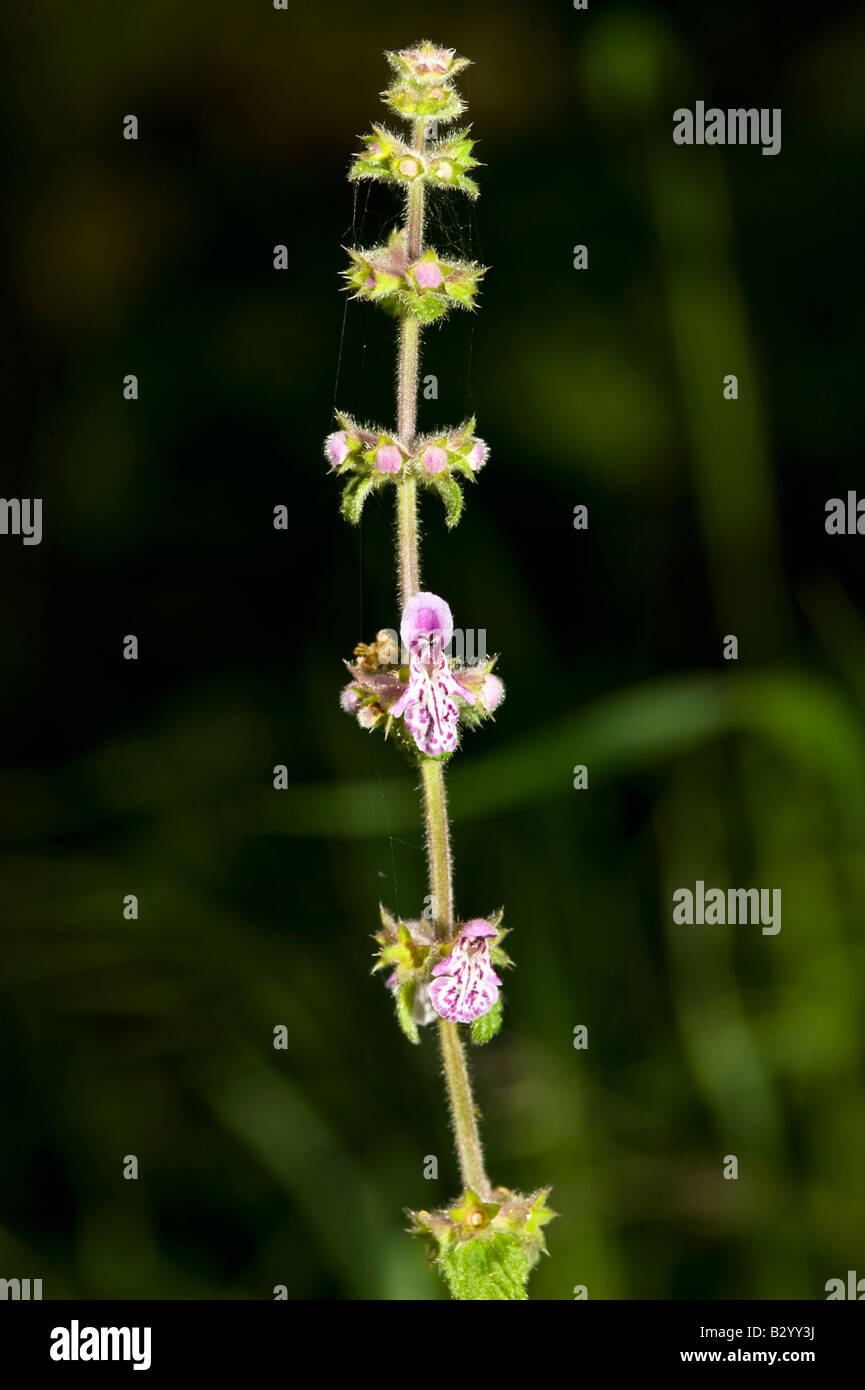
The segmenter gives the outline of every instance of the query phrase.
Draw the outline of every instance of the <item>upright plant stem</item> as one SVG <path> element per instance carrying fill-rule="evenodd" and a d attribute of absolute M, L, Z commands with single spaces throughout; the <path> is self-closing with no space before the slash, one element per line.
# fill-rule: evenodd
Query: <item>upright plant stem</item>
<path fill-rule="evenodd" d="M 400 601 L 403 607 L 420 588 L 417 493 L 417 483 L 414 477 L 402 476 L 397 487 L 399 584 Z M 406 448 L 412 449 L 416 430 L 416 404 L 419 358 L 420 325 L 416 319 L 407 315 L 401 319 L 398 370 L 398 433 Z"/>
<path fill-rule="evenodd" d="M 440 1018 L 439 1029 L 444 1071 L 446 1079 L 463 1186 L 464 1190 L 470 1188 L 484 1201 L 489 1199 L 491 1190 L 484 1166 L 483 1154 L 476 1120 L 474 1100 L 463 1047 L 455 1023 Z"/>
<path fill-rule="evenodd" d="M 485 1171 L 473 1097 L 463 1045 L 455 1022 L 439 1019 L 439 1031 L 445 1077 L 463 1185 L 486 1199 L 491 1189 Z M 444 942 L 453 937 L 454 917 L 448 818 L 442 763 L 426 758 L 421 762 L 429 876 L 437 941 Z M 419 366 L 420 328 L 418 320 L 406 313 L 400 321 L 397 398 L 398 433 L 405 448 L 413 449 L 416 432 L 416 412 Z M 416 479 L 403 477 L 399 484 L 397 510 L 399 584 L 402 606 L 420 589 L 420 577 Z M 423 245 L 423 185 L 419 180 L 409 187 L 407 211 L 407 250 L 410 261 L 421 256 Z M 425 121 L 416 122 L 413 146 L 422 154 L 425 140 Z"/>
<path fill-rule="evenodd" d="M 456 1023 L 440 1018 L 439 1029 L 444 1069 L 463 1184 L 485 1198 L 489 1195 L 489 1183 L 486 1175 L 471 1086 L 463 1047 Z M 437 941 L 447 941 L 453 936 L 453 902 L 448 817 L 442 764 L 432 759 L 425 759 L 422 765 L 422 775 L 430 884 L 433 900 L 433 915 Z"/>
<path fill-rule="evenodd" d="M 397 403 L 397 431 L 405 447 L 413 449 L 416 431 L 416 407 L 419 371 L 420 341 L 420 322 L 414 317 L 407 314 L 400 319 L 399 341 Z M 417 484 L 415 478 L 403 476 L 398 486 L 399 584 L 401 605 L 405 604 L 420 588 L 418 532 L 417 527 Z M 409 186 L 406 226 L 407 253 L 410 260 L 416 260 L 422 253 L 424 200 L 423 182 L 418 180 Z M 422 154 L 425 141 L 425 121 L 415 122 L 413 145 Z"/>
<path fill-rule="evenodd" d="M 445 943 L 451 938 L 453 925 L 453 902 L 449 826 L 442 764 L 432 759 L 424 759 L 422 766 L 422 775 L 430 883 L 436 940 Z"/>

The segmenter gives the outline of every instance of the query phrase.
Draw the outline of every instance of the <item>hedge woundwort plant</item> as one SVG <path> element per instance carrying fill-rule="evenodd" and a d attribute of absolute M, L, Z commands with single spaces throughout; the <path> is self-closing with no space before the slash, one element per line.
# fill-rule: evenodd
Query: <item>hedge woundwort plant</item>
<path fill-rule="evenodd" d="M 450 528 L 459 520 L 464 498 L 458 477 L 474 483 L 489 454 L 471 419 L 456 428 L 419 436 L 416 414 L 421 330 L 456 306 L 473 310 L 483 267 L 444 257 L 424 245 L 424 204 L 427 193 L 439 189 L 476 198 L 478 190 L 468 172 L 476 165 L 467 128 L 438 136 L 465 109 L 452 80 L 469 61 L 426 41 L 411 49 L 386 54 L 396 76 L 382 98 L 410 127 L 410 139 L 375 125 L 350 171 L 351 180 L 373 179 L 396 185 L 405 195 L 405 220 L 380 247 L 349 251 L 348 287 L 357 299 L 372 301 L 396 319 L 398 333 L 397 424 L 392 433 L 337 414 L 340 428 L 326 439 L 326 455 L 334 472 L 343 477 L 342 514 L 357 525 L 368 494 L 393 486 L 396 500 L 398 584 L 402 611 L 400 635 L 382 628 L 373 643 L 359 643 L 347 665 L 351 678 L 340 699 L 364 730 L 382 729 L 420 771 L 428 856 L 430 908 L 415 921 L 401 922 L 382 907 L 375 970 L 385 968 L 400 1027 L 412 1043 L 420 1042 L 420 1027 L 437 1022 L 463 1190 L 459 1201 L 438 1211 L 412 1211 L 412 1233 L 424 1238 L 457 1300 L 524 1299 L 527 1276 L 545 1247 L 542 1228 L 552 1217 L 545 1188 L 527 1196 L 491 1185 L 486 1173 L 461 1028 L 475 1045 L 488 1042 L 502 1025 L 498 969 L 512 965 L 502 948 L 501 912 L 462 922 L 454 913 L 450 841 L 444 773 L 464 728 L 474 729 L 495 711 L 505 693 L 492 659 L 466 666 L 447 657 L 454 630 L 451 611 L 445 599 L 421 589 L 418 518 L 418 489 L 438 494 Z"/>

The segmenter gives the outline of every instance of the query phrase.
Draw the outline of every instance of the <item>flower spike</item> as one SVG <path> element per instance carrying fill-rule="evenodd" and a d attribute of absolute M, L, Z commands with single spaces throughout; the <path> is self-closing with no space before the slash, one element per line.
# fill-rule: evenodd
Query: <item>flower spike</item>
<path fill-rule="evenodd" d="M 373 973 L 381 971 L 403 1035 L 416 1046 L 427 1027 L 440 1042 L 462 1180 L 459 1198 L 437 1210 L 412 1212 L 412 1233 L 424 1239 L 455 1300 L 523 1300 L 528 1274 L 545 1249 L 543 1228 L 555 1215 L 546 1205 L 547 1188 L 525 1195 L 492 1185 L 487 1176 L 463 1045 L 490 1045 L 503 1024 L 502 970 L 512 964 L 502 946 L 501 911 L 463 921 L 454 909 L 445 771 L 466 730 L 475 730 L 497 714 L 505 695 L 495 656 L 467 663 L 448 654 L 457 637 L 449 603 L 420 584 L 418 501 L 434 492 L 443 505 L 448 529 L 460 519 L 468 493 L 491 457 L 472 417 L 457 426 L 417 427 L 419 366 L 426 325 L 443 321 L 453 308 L 475 310 L 485 267 L 441 253 L 423 239 L 426 200 L 440 189 L 477 198 L 475 143 L 468 126 L 453 126 L 465 107 L 454 81 L 468 62 L 448 48 L 425 41 L 386 54 L 393 75 L 383 102 L 408 128 L 373 123 L 351 165 L 348 179 L 384 181 L 404 197 L 404 216 L 382 244 L 348 248 L 343 283 L 352 298 L 374 304 L 396 320 L 400 342 L 395 425 L 362 424 L 341 412 L 324 442 L 325 460 L 342 485 L 341 509 L 348 522 L 359 524 L 367 497 L 393 488 L 396 502 L 401 630 L 380 627 L 372 641 L 356 641 L 338 704 L 365 732 L 380 731 L 411 763 L 422 787 L 430 890 L 422 915 L 403 921 L 382 908 Z"/>

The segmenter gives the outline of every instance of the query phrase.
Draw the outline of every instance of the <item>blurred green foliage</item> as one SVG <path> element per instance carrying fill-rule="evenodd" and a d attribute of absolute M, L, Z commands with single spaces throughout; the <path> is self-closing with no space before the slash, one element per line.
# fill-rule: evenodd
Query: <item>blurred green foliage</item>
<path fill-rule="evenodd" d="M 42 1277 L 46 1297 L 269 1298 L 278 1283 L 295 1299 L 438 1299 L 444 1292 L 404 1232 L 403 1208 L 446 1203 L 458 1185 L 433 1039 L 409 1048 L 370 969 L 379 903 L 417 917 L 426 888 L 416 789 L 394 750 L 358 732 L 336 706 L 341 656 L 395 619 L 389 506 L 371 504 L 359 536 L 343 526 L 319 450 L 334 406 L 388 422 L 393 368 L 392 327 L 337 295 L 342 244 L 370 243 L 394 220 L 392 202 L 341 182 L 360 133 L 381 116 L 382 50 L 429 36 L 473 58 L 465 84 L 482 160 L 478 208 L 440 201 L 431 237 L 491 266 L 477 320 L 429 331 L 423 369 L 439 376 L 439 403 L 422 403 L 424 429 L 476 412 L 493 457 L 452 537 L 433 504 L 425 512 L 425 583 L 449 597 L 459 626 L 485 628 L 509 691 L 494 727 L 468 739 L 449 776 L 461 914 L 504 908 L 512 956 L 503 1033 L 473 1056 L 491 1176 L 517 1190 L 552 1183 L 556 1220 L 531 1296 L 567 1300 L 581 1283 L 593 1298 L 810 1298 L 863 1257 L 863 917 L 865 913 L 865 669 L 860 540 L 824 537 L 823 502 L 857 484 L 861 193 L 850 186 L 865 140 L 860 96 L 865 26 L 841 5 L 786 25 L 745 5 L 524 6 L 501 0 L 425 10 L 407 5 L 293 4 L 290 15 L 242 4 L 33 0 L 2 12 L 9 232 L 6 494 L 44 497 L 46 540 L 37 550 L 3 544 L 4 766 L 0 781 L 3 852 L 0 1275 Z M 671 109 L 693 100 L 784 107 L 783 153 L 674 148 Z M 696 881 L 783 888 L 783 930 L 673 928 L 671 891 Z M 122 375 L 139 373 L 141 400 L 122 401 Z M 291 504 L 292 531 L 272 531 L 276 504 Z M 125 633 L 140 635 L 139 663 L 120 659 Z M 126 112 L 140 117 L 137 145 L 119 138 Z M 739 663 L 720 659 L 724 634 L 739 635 Z M 295 258 L 284 276 L 270 266 L 278 242 Z M 725 403 L 720 381 L 735 370 L 741 399 Z M 589 246 L 589 272 L 572 270 L 573 244 Z M 739 1156 L 739 1181 L 721 1180 L 725 1154 Z M 575 504 L 589 505 L 589 531 L 572 530 Z M 140 1180 L 122 1180 L 125 1154 L 138 1155 Z M 122 919 L 127 893 L 140 895 L 139 920 Z M 589 766 L 589 790 L 571 787 L 578 763 Z M 571 1047 L 578 1023 L 589 1026 L 588 1051 Z M 271 789 L 280 762 L 292 786 Z"/>

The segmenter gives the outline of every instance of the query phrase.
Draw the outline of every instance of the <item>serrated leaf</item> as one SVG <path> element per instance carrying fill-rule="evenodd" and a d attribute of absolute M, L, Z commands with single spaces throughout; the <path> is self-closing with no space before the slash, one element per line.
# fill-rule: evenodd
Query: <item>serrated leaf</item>
<path fill-rule="evenodd" d="M 375 476 L 370 474 L 363 476 L 353 476 L 346 485 L 342 493 L 341 508 L 342 513 L 349 522 L 356 525 L 359 521 L 366 498 L 376 482 Z"/>
<path fill-rule="evenodd" d="M 476 1045 L 483 1045 L 489 1042 L 500 1030 L 502 1022 L 502 1002 L 500 997 L 488 1012 L 472 1023 L 471 1028 L 471 1040 Z"/>
<path fill-rule="evenodd" d="M 463 502 L 463 497 L 461 489 L 455 479 L 446 473 L 442 473 L 432 477 L 429 484 L 440 496 L 444 503 L 446 511 L 446 524 L 450 530 L 456 525 L 460 518 Z"/>
<path fill-rule="evenodd" d="M 413 1012 L 417 982 L 413 979 L 409 979 L 395 991 L 396 1012 L 399 1026 L 412 1044 L 420 1044 L 420 1039 L 417 1025 L 414 1019 Z"/>
<path fill-rule="evenodd" d="M 407 307 L 413 316 L 421 322 L 430 323 L 444 316 L 449 312 L 451 305 L 448 299 L 433 292 L 427 292 L 418 296 L 413 296 L 407 300 Z"/>
<path fill-rule="evenodd" d="M 523 1301 L 527 1299 L 525 1285 L 529 1272 L 529 1261 L 517 1237 L 504 1233 L 497 1233 L 490 1238 L 476 1237 L 455 1244 L 443 1253 L 439 1262 L 454 1299 L 465 1301 Z"/>

